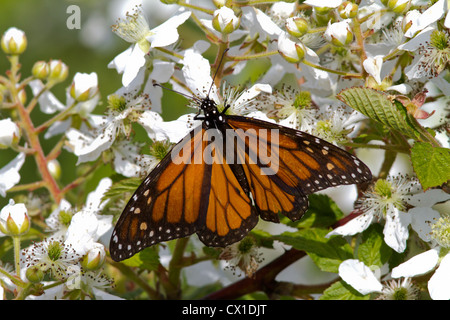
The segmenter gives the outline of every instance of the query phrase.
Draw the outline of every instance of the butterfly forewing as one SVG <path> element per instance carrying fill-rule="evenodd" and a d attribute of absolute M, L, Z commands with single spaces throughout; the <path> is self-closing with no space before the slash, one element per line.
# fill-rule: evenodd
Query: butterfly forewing
<path fill-rule="evenodd" d="M 197 159 L 202 156 L 206 143 L 202 139 L 204 129 L 200 130 L 194 130 L 172 149 L 150 174 L 146 177 L 128 202 L 113 232 L 110 243 L 110 254 L 114 260 L 119 261 L 130 257 L 145 247 L 161 242 L 190 235 L 203 227 L 203 217 L 208 207 L 208 197 L 211 183 L 210 176 L 211 166 L 206 165 Z"/>

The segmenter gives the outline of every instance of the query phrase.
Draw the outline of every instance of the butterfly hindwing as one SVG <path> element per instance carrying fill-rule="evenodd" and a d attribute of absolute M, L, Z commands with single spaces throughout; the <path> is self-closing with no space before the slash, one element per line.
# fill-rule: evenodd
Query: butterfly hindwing
<path fill-rule="evenodd" d="M 245 159 L 243 166 L 254 200 L 260 215 L 265 220 L 278 222 L 278 213 L 282 213 L 295 221 L 301 217 L 308 207 L 307 195 L 326 188 L 339 185 L 359 183 L 371 180 L 371 172 L 364 164 L 351 154 L 323 140 L 305 133 L 264 121 L 238 116 L 227 116 L 227 123 L 245 142 L 237 145 L 236 152 L 241 159 Z M 258 142 L 250 143 L 252 134 L 258 137 Z M 255 162 L 255 153 L 258 157 Z"/>
<path fill-rule="evenodd" d="M 225 151 L 226 147 L 223 143 L 223 137 L 220 132 L 221 139 L 210 143 L 215 146 L 212 157 L 211 172 L 211 186 L 204 228 L 197 232 L 201 241 L 208 246 L 218 246 L 223 247 L 240 240 L 257 224 L 258 218 L 255 207 L 253 207 L 248 194 L 242 187 L 231 166 L 227 161 L 225 155 Z M 206 140 L 211 140 L 207 136 Z M 209 130 L 206 135 L 210 132 Z"/>

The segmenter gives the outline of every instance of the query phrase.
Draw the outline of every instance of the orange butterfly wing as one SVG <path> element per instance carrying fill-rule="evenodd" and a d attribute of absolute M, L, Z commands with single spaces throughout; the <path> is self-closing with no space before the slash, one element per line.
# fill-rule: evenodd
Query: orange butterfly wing
<path fill-rule="evenodd" d="M 261 218 L 269 221 L 278 222 L 278 213 L 282 213 L 294 221 L 300 219 L 308 207 L 307 195 L 329 187 L 346 184 L 353 184 L 371 180 L 372 176 L 370 170 L 357 158 L 343 150 L 321 139 L 299 131 L 264 121 L 237 116 L 227 116 L 227 123 L 237 134 L 242 143 L 235 143 L 237 156 L 241 161 L 252 195 Z M 258 138 L 258 143 L 251 143 L 252 135 Z M 267 174 L 262 174 L 263 168 Z"/>
<path fill-rule="evenodd" d="M 110 241 L 110 254 L 114 260 L 119 261 L 129 257 L 146 247 L 160 242 L 189 235 L 197 231 L 201 226 L 199 220 L 206 212 L 209 203 L 204 199 L 208 197 L 210 186 L 210 166 L 206 166 L 197 158 L 202 155 L 206 143 L 201 139 L 205 130 L 194 130 L 173 148 L 146 178 L 130 199 L 116 225 Z"/>
<path fill-rule="evenodd" d="M 201 241 L 208 246 L 214 246 L 224 247 L 240 240 L 257 224 L 258 220 L 256 209 L 252 204 L 247 192 L 242 187 L 235 175 L 231 165 L 227 162 L 225 154 L 226 146 L 223 144 L 224 140 L 222 136 L 218 141 L 213 141 L 214 147 L 214 153 L 211 158 L 212 162 L 211 167 L 211 190 L 209 196 L 209 202 L 205 224 L 203 230 L 197 232 Z M 212 129 L 206 133 L 205 139 L 211 140 L 208 136 Z"/>
<path fill-rule="evenodd" d="M 171 150 L 166 156 L 148 176 L 138 188 L 127 204 L 113 232 L 110 243 L 110 253 L 113 260 L 118 261 L 128 258 L 148 246 L 164 241 L 187 236 L 197 232 L 201 241 L 210 246 L 225 246 L 241 239 L 256 225 L 258 218 L 247 192 L 243 190 L 231 168 L 224 159 L 224 153 L 217 147 L 211 163 L 206 163 L 203 158 L 206 147 L 216 144 L 208 138 L 205 124 L 200 130 L 194 130 Z"/>

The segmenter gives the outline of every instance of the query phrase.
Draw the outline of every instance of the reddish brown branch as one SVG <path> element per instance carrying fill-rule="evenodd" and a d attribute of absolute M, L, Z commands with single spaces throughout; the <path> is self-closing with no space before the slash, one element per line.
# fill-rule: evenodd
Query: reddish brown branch
<path fill-rule="evenodd" d="M 276 284 L 275 278 L 280 272 L 293 263 L 307 254 L 303 251 L 301 251 L 294 249 L 290 249 L 273 261 L 256 272 L 252 278 L 245 278 L 207 296 L 203 299 L 213 300 L 224 299 L 234 299 L 256 291 L 263 291 L 267 293 L 274 292 Z"/>

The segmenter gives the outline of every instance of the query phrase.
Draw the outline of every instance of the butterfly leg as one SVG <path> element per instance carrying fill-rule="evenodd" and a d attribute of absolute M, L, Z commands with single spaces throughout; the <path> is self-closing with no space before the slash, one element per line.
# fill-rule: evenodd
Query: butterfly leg
<path fill-rule="evenodd" d="M 222 115 L 222 117 L 231 106 L 230 104 L 227 104 L 223 110 L 221 111 L 220 115 Z"/>
<path fill-rule="evenodd" d="M 204 120 L 205 118 L 205 116 L 201 114 L 200 115 L 200 111 L 199 113 L 195 115 L 193 119 L 196 120 Z"/>

